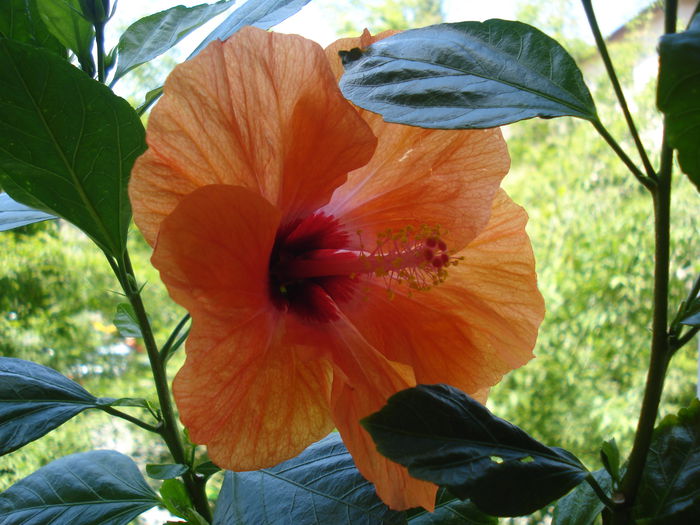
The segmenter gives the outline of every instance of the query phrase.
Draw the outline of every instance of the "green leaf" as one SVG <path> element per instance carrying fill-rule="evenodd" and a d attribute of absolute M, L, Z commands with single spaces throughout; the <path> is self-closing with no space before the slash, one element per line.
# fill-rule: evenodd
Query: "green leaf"
<path fill-rule="evenodd" d="M 15 358 L 0 357 L 0 456 L 9 453 L 41 437 L 86 409 L 98 407 L 100 401 L 76 383 L 54 370 L 39 364 Z"/>
<path fill-rule="evenodd" d="M 195 467 L 194 472 L 201 475 L 208 479 L 210 477 L 218 472 L 222 470 L 222 469 L 209 460 L 205 462 L 200 464 Z"/>
<path fill-rule="evenodd" d="M 153 479 L 164 480 L 173 479 L 178 477 L 188 471 L 188 466 L 181 464 L 146 464 L 146 471 L 148 476 Z"/>
<path fill-rule="evenodd" d="M 26 206 L 13 200 L 10 196 L 5 193 L 0 193 L 0 231 L 5 231 L 33 223 L 57 218 L 54 216 Z"/>
<path fill-rule="evenodd" d="M 0 185 L 16 200 L 31 207 L 65 218 L 83 230 L 106 252 L 116 257 L 120 256 L 124 248 L 131 214 L 127 193 L 128 178 L 134 161 L 145 149 L 145 132 L 138 116 L 126 101 L 116 96 L 105 86 L 89 78 L 65 61 L 42 50 L 0 38 L 0 139 Z"/>
<path fill-rule="evenodd" d="M 156 494 L 149 488 L 134 462 L 129 458 L 115 451 L 101 450 L 75 454 L 53 461 L 15 484 L 0 495 L 0 524 L 40 525 L 53 524 L 88 525 L 126 525 L 137 516 L 159 503 Z"/>
<path fill-rule="evenodd" d="M 557 502 L 554 512 L 553 522 L 559 525 L 593 525 L 605 506 L 588 483 L 581 483 L 581 484 Z M 610 475 L 605 469 L 601 469 L 592 473 L 593 477 L 607 494 L 610 494 L 612 489 L 612 480 Z"/>
<path fill-rule="evenodd" d="M 669 145 L 678 150 L 678 158 L 681 169 L 700 190 L 700 14 L 696 14 L 687 30 L 681 33 L 668 34 L 661 37 L 659 45 L 660 65 L 657 92 L 657 106 L 666 116 L 667 138 Z"/>
<path fill-rule="evenodd" d="M 251 26 L 267 30 L 273 26 L 280 23 L 294 14 L 311 0 L 248 0 L 230 15 L 201 42 L 188 58 L 192 58 L 214 40 L 218 39 L 223 41 L 245 26 Z"/>
<path fill-rule="evenodd" d="M 142 333 L 132 306 L 128 303 L 119 303 L 113 322 L 122 337 L 127 337 L 142 338 Z"/>
<path fill-rule="evenodd" d="M 700 402 L 696 398 L 688 408 L 681 410 L 677 416 L 671 415 L 664 418 L 655 430 L 637 499 L 637 505 L 634 509 L 634 515 L 640 525 L 660 525 L 672 523 L 700 523 L 700 448 Z"/>
<path fill-rule="evenodd" d="M 205 38 L 189 56 L 188 59 L 194 57 L 210 43 L 216 39 L 225 40 L 243 27 L 248 25 L 266 30 L 275 25 L 280 23 L 294 14 L 311 0 L 248 0 L 230 15 Z M 143 114 L 162 94 L 163 90 L 162 86 L 148 92 L 143 103 L 137 110 L 139 114 Z"/>
<path fill-rule="evenodd" d="M 498 518 L 483 514 L 471 501 L 461 501 L 445 489 L 441 488 L 437 492 L 435 511 L 431 513 L 421 508 L 406 511 L 407 519 L 407 523 L 411 525 L 498 525 Z"/>
<path fill-rule="evenodd" d="M 0 33 L 10 39 L 43 48 L 63 58 L 67 56 L 66 49 L 48 30 L 42 20 L 37 9 L 36 0 L 3 0 L 0 4 Z"/>
<path fill-rule="evenodd" d="M 76 56 L 83 70 L 90 76 L 94 76 L 95 68 L 92 52 L 92 47 L 94 39 L 94 30 L 92 25 L 82 17 L 80 8 L 79 0 L 36 0 L 39 15 L 51 34 L 66 48 L 70 49 Z"/>
<path fill-rule="evenodd" d="M 380 411 L 364 419 L 362 423 L 374 440 L 380 453 L 408 468 L 410 475 L 447 488 L 459 498 L 472 500 L 482 511 L 495 516 L 515 516 L 529 514 L 567 493 L 587 476 L 588 471 L 573 455 L 561 449 L 547 447 L 535 440 L 519 428 L 493 415 L 481 404 L 455 388 L 445 385 L 420 385 L 395 394 Z"/>
<path fill-rule="evenodd" d="M 430 128 L 453 129 L 488 128 L 534 117 L 576 116 L 589 120 L 597 120 L 595 105 L 574 60 L 556 41 L 531 26 L 518 22 L 493 19 L 482 22 L 465 22 L 434 25 L 397 34 L 377 42 L 366 49 L 343 54 L 346 70 L 340 83 L 344 96 L 359 106 L 382 115 L 385 121 Z"/>
<path fill-rule="evenodd" d="M 151 15 L 141 19 L 129 26 L 122 35 L 117 46 L 118 58 L 117 67 L 112 84 L 136 67 L 153 59 L 169 49 L 191 32 L 215 16 L 230 8 L 233 4 L 232 0 L 222 0 L 213 4 L 201 4 L 193 7 L 177 6 Z"/>
<path fill-rule="evenodd" d="M 601 459 L 605 468 L 615 482 L 620 483 L 620 454 L 615 440 L 613 437 L 612 439 L 604 442 L 601 448 Z"/>
<path fill-rule="evenodd" d="M 375 524 L 382 523 L 386 525 L 406 523 L 404 513 L 390 510 L 379 500 L 372 485 L 361 476 L 355 467 L 352 458 L 336 432 L 309 447 L 298 456 L 269 469 L 250 472 L 226 472 L 223 485 L 217 503 L 213 525 L 224 525 L 270 523 L 287 523 L 297 525 L 336 525 Z"/>
<path fill-rule="evenodd" d="M 174 479 L 166 479 L 161 486 L 160 490 L 161 496 L 166 507 L 173 515 L 187 519 L 193 510 L 191 502 L 187 493 L 186 487 L 182 481 Z"/>
<path fill-rule="evenodd" d="M 685 309 L 685 313 L 680 323 L 681 324 L 691 326 L 700 326 L 700 298 L 695 298 Z"/>

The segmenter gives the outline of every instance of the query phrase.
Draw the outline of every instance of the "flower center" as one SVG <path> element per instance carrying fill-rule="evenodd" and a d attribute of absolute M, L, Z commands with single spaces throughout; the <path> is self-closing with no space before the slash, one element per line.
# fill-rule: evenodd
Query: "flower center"
<path fill-rule="evenodd" d="M 446 267 L 456 264 L 457 260 L 449 255 L 446 244 L 440 237 L 438 229 L 421 228 L 418 232 L 410 226 L 399 231 L 388 230 L 377 235 L 377 245 L 371 252 L 361 245 L 360 250 L 351 250 L 349 237 L 335 217 L 320 212 L 280 228 L 270 257 L 269 270 L 271 299 L 277 308 L 294 312 L 303 318 L 324 322 L 339 319 L 337 304 L 348 301 L 353 297 L 362 276 L 374 276 L 383 278 L 390 293 L 394 284 L 405 284 L 413 290 L 426 290 L 444 281 L 447 275 Z"/>

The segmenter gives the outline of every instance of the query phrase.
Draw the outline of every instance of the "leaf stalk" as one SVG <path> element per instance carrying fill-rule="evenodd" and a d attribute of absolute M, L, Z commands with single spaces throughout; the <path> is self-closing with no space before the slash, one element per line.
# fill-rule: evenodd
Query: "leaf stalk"
<path fill-rule="evenodd" d="M 629 129 L 634 141 L 645 169 L 647 177 L 652 180 L 656 179 L 656 174 L 642 143 L 635 124 L 628 107 L 624 94 L 608 52 L 606 44 L 598 25 L 592 5 L 591 0 L 581 0 L 598 49 L 603 61 L 617 98 L 622 110 Z"/>
<path fill-rule="evenodd" d="M 134 310 L 140 327 L 151 366 L 161 411 L 162 419 L 159 432 L 166 443 L 175 462 L 182 464 L 188 464 L 183 443 L 181 438 L 172 403 L 165 366 L 157 346 L 150 323 L 142 300 L 128 252 L 125 249 L 118 269 L 121 275 L 119 279 Z M 184 473 L 182 477 L 195 509 L 211 523 L 212 517 L 205 490 L 206 480 L 191 471 Z"/>

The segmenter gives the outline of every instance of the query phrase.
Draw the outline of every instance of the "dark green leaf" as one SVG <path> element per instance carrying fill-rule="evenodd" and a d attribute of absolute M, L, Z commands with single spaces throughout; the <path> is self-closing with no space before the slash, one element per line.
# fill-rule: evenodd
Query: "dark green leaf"
<path fill-rule="evenodd" d="M 223 525 L 268 523 L 296 525 L 353 525 L 396 524 L 405 523 L 405 513 L 392 511 L 385 506 L 377 496 L 372 485 L 359 474 L 350 455 L 337 434 L 333 433 L 308 448 L 298 456 L 269 469 L 251 472 L 226 472 L 222 489 L 218 499 L 214 520 L 214 525 Z"/>
<path fill-rule="evenodd" d="M 395 394 L 380 411 L 364 419 L 362 423 L 374 439 L 380 453 L 408 468 L 410 474 L 417 478 L 433 482 L 448 489 L 462 499 L 470 499 L 485 513 L 500 516 L 513 516 L 529 514 L 565 494 L 583 480 L 588 472 L 574 456 L 564 450 L 548 447 L 535 440 L 519 428 L 493 415 L 481 404 L 455 388 L 445 385 L 420 385 Z"/>
<path fill-rule="evenodd" d="M 137 516 L 160 502 L 145 482 L 136 465 L 131 459 L 115 451 L 101 450 L 75 454 L 57 460 L 45 466 L 15 484 L 0 495 L 0 525 L 44 525 L 48 524 L 93 525 L 125 525 Z"/>
<path fill-rule="evenodd" d="M 119 257 L 125 245 L 130 216 L 127 188 L 128 177 L 134 161 L 145 149 L 145 132 L 138 116 L 126 101 L 113 94 L 109 88 L 90 79 L 65 61 L 42 50 L 0 38 L 0 139 L 0 185 L 16 200 L 34 208 L 63 217 L 82 229 L 107 253 Z"/>
<path fill-rule="evenodd" d="M 153 59 L 169 49 L 191 32 L 215 16 L 230 8 L 233 4 L 233 0 L 223 0 L 212 4 L 203 4 L 191 7 L 177 6 L 148 16 L 139 20 L 127 28 L 120 38 L 117 48 L 118 52 L 118 61 L 113 83 L 134 68 Z"/>
<path fill-rule="evenodd" d="M 36 6 L 36 0 L 3 0 L 0 4 L 0 33 L 10 39 L 46 49 L 66 59 L 66 48 L 50 33 L 41 19 Z"/>
<path fill-rule="evenodd" d="M 607 471 L 615 482 L 620 482 L 620 454 L 615 439 L 613 438 L 610 440 L 604 442 L 601 448 L 601 459 Z"/>
<path fill-rule="evenodd" d="M 136 315 L 131 305 L 127 303 L 121 303 L 117 306 L 117 310 L 113 322 L 122 337 L 128 337 L 141 338 L 142 336 L 141 330 L 137 320 Z"/>
<path fill-rule="evenodd" d="M 91 24 L 81 16 L 79 0 L 36 0 L 39 15 L 51 34 L 66 48 L 70 49 L 76 56 L 83 70 L 90 76 L 94 76 L 95 68 L 92 53 L 92 47 L 94 39 L 94 30 Z"/>
<path fill-rule="evenodd" d="M 148 476 L 153 479 L 164 480 L 173 479 L 178 477 L 187 472 L 188 468 L 186 465 L 178 464 L 148 464 L 146 467 L 146 471 Z"/>
<path fill-rule="evenodd" d="M 557 502 L 554 512 L 553 521 L 558 525 L 592 525 L 603 510 L 605 506 L 588 483 L 581 483 L 581 484 Z M 612 488 L 612 478 L 605 469 L 601 469 L 592 473 L 593 476 L 604 491 L 609 495 Z"/>
<path fill-rule="evenodd" d="M 160 86 L 149 91 L 146 95 L 143 104 L 137 108 L 137 114 L 141 115 L 162 95 L 163 91 L 163 86 Z"/>
<path fill-rule="evenodd" d="M 200 43 L 188 58 L 192 58 L 214 40 L 224 40 L 245 26 L 251 26 L 267 30 L 271 27 L 280 23 L 294 14 L 311 0 L 248 0 L 230 15 Z"/>
<path fill-rule="evenodd" d="M 13 200 L 10 196 L 5 193 L 0 193 L 0 231 L 10 230 L 22 226 L 33 223 L 57 218 L 54 216 L 26 206 Z"/>
<path fill-rule="evenodd" d="M 680 322 L 680 324 L 691 326 L 700 326 L 700 299 L 696 298 L 685 308 L 685 314 Z"/>
<path fill-rule="evenodd" d="M 98 399 L 74 382 L 56 371 L 39 364 L 15 358 L 0 357 L 0 455 L 7 454 L 44 435 L 86 409 L 98 407 Z"/>
<path fill-rule="evenodd" d="M 220 471 L 222 469 L 209 460 L 205 462 L 198 465 L 194 469 L 196 473 L 208 478 Z"/>
<path fill-rule="evenodd" d="M 411 525 L 498 525 L 498 520 L 496 517 L 488 516 L 482 513 L 474 504 L 469 501 L 462 501 L 451 494 L 445 489 L 441 488 L 437 493 L 435 511 L 431 513 L 421 508 L 406 511 L 407 519 L 407 523 Z"/>
<path fill-rule="evenodd" d="M 533 117 L 575 116 L 590 120 L 597 119 L 595 106 L 580 71 L 571 57 L 557 42 L 535 28 L 519 22 L 492 19 L 484 22 L 465 22 L 430 26 L 397 34 L 375 43 L 362 52 L 346 56 L 346 70 L 340 83 L 344 95 L 359 106 L 382 115 L 384 120 L 429 128 L 454 129 L 494 127 Z"/>
<path fill-rule="evenodd" d="M 678 150 L 678 160 L 682 169 L 700 190 L 700 14 L 696 14 L 686 32 L 662 35 L 659 45 L 660 65 L 657 93 L 657 107 L 666 114 L 667 136 L 669 145 Z"/>
<path fill-rule="evenodd" d="M 682 409 L 677 416 L 669 414 L 655 429 L 634 513 L 639 523 L 659 525 L 673 523 L 700 523 L 700 436 L 700 402 L 696 398 L 687 409 Z"/>
<path fill-rule="evenodd" d="M 186 511 L 191 505 L 185 486 L 181 481 L 173 479 L 168 479 L 161 485 L 160 492 L 167 509 L 173 514 L 182 518 Z"/>
<path fill-rule="evenodd" d="M 297 12 L 311 0 L 249 0 L 237 9 L 201 42 L 195 50 L 189 55 L 188 59 L 196 55 L 215 39 L 225 40 L 243 27 L 247 25 L 263 29 L 267 29 L 285 20 Z M 162 94 L 163 90 L 162 86 L 148 92 L 143 103 L 137 110 L 139 114 L 143 114 Z"/>

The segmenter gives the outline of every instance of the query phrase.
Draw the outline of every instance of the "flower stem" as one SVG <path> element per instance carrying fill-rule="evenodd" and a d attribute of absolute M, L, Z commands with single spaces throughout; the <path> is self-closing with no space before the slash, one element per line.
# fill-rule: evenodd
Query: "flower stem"
<path fill-rule="evenodd" d="M 94 23 L 97 55 L 97 70 L 98 80 L 101 84 L 105 82 L 105 60 L 104 37 L 104 22 Z"/>
<path fill-rule="evenodd" d="M 188 464 L 175 415 L 172 402 L 164 363 L 161 358 L 140 293 L 128 252 L 125 250 L 119 269 L 122 273 L 120 280 L 125 285 L 124 290 L 134 310 L 140 327 L 151 366 L 162 415 L 162 420 L 159 432 L 166 443 L 175 462 L 182 464 Z M 210 522 L 212 517 L 205 490 L 205 480 L 188 470 L 182 477 L 192 502 L 197 512 Z"/>
<path fill-rule="evenodd" d="M 608 52 L 606 44 L 598 25 L 592 5 L 591 0 L 582 0 L 583 5 L 587 18 L 606 69 L 631 134 L 633 138 L 648 177 L 653 180 L 656 175 L 641 140 L 630 112 L 623 92 Z"/>
<path fill-rule="evenodd" d="M 623 500 L 620 506 L 613 511 L 612 521 L 614 525 L 632 524 L 632 511 L 642 479 L 657 417 L 666 372 L 673 350 L 668 324 L 669 261 L 670 241 L 671 188 L 673 165 L 673 149 L 669 146 L 667 138 L 667 122 L 664 120 L 664 130 L 661 148 L 659 172 L 656 177 L 657 184 L 652 192 L 654 198 L 655 254 L 653 313 L 651 355 L 644 396 L 632 450 L 628 462 L 628 467 L 620 485 L 619 495 Z M 665 6 L 665 33 L 675 33 L 677 14 L 677 0 L 667 0 Z"/>
<path fill-rule="evenodd" d="M 657 416 L 666 372 L 671 352 L 668 330 L 669 251 L 670 239 L 670 207 L 672 163 L 673 153 L 664 136 L 661 157 L 661 165 L 654 194 L 655 230 L 655 253 L 654 290 L 651 355 L 644 396 L 633 446 L 628 462 L 628 468 L 622 480 L 619 493 L 625 499 L 613 515 L 613 524 L 617 525 L 631 523 L 630 511 L 635 502 L 643 474 Z"/>

